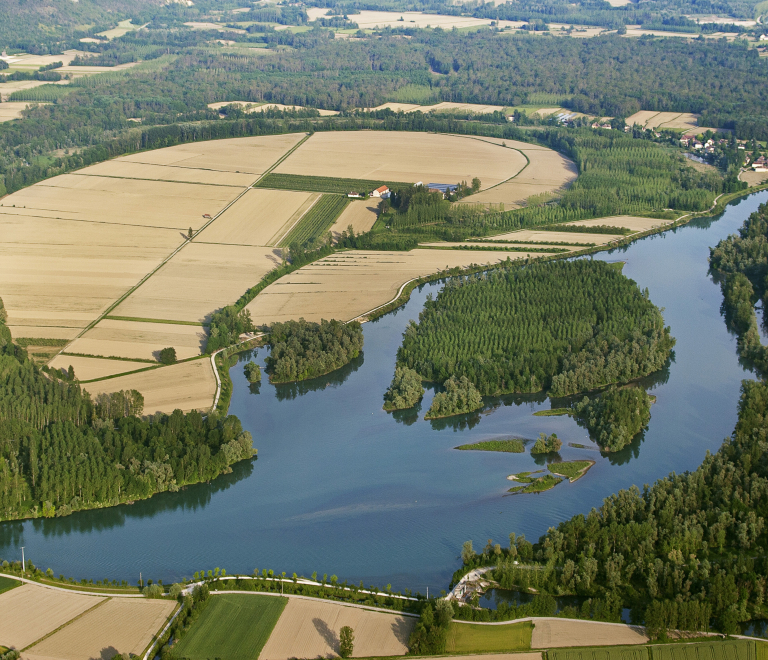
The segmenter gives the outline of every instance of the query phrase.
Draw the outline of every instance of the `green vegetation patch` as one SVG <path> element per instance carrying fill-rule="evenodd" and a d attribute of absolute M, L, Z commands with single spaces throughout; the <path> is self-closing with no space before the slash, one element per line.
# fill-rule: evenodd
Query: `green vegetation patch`
<path fill-rule="evenodd" d="M 3 593 L 23 584 L 20 581 L 5 577 L 0 576 L 0 593 Z"/>
<path fill-rule="evenodd" d="M 574 482 L 583 476 L 596 463 L 593 461 L 576 460 L 578 461 L 561 462 L 549 465 L 549 470 L 554 474 L 568 478 L 570 482 Z"/>
<path fill-rule="evenodd" d="M 434 419 L 472 412 L 482 407 L 482 396 L 472 382 L 465 375 L 458 378 L 450 378 L 444 382 L 446 391 L 435 394 L 432 404 L 424 419 Z"/>
<path fill-rule="evenodd" d="M 279 245 L 284 247 L 297 243 L 301 245 L 310 244 L 323 235 L 330 228 L 349 202 L 349 198 L 338 195 L 323 195 L 306 213 L 301 219 L 281 241 Z"/>
<path fill-rule="evenodd" d="M 388 411 L 406 409 L 415 406 L 422 397 L 424 393 L 424 389 L 422 385 L 421 378 L 416 371 L 403 367 L 397 367 L 391 384 L 384 396 L 384 409 Z"/>
<path fill-rule="evenodd" d="M 507 491 L 511 493 L 533 493 L 544 492 L 553 488 L 564 480 L 551 474 L 547 474 L 541 477 L 532 477 L 532 475 L 542 471 L 540 470 L 535 472 L 522 472 L 512 476 L 514 481 L 522 482 L 527 485 L 514 486 Z"/>
<path fill-rule="evenodd" d="M 563 232 L 584 233 L 618 235 L 628 235 L 636 232 L 628 228 L 604 225 L 594 225 L 588 226 L 565 224 L 557 224 L 541 227 L 541 230 Z"/>
<path fill-rule="evenodd" d="M 336 320 L 327 321 L 323 319 L 320 324 L 301 320 L 276 323 L 272 326 L 268 342 L 272 353 L 266 358 L 267 372 L 270 376 L 270 381 L 276 383 L 299 381 L 317 377 L 333 371 L 345 365 L 358 356 L 363 346 L 363 334 L 361 324 L 357 322 L 343 323 Z"/>
<path fill-rule="evenodd" d="M 391 188 L 398 187 L 412 187 L 412 183 L 382 181 L 377 180 L 352 179 L 271 173 L 257 182 L 256 187 L 265 188 L 302 191 L 344 194 L 352 192 L 367 194 L 379 187 L 385 185 Z"/>
<path fill-rule="evenodd" d="M 65 339 L 43 338 L 33 338 L 23 337 L 13 340 L 16 344 L 22 347 L 35 346 L 64 347 L 70 340 Z"/>
<path fill-rule="evenodd" d="M 398 352 L 398 365 L 414 369 L 426 380 L 442 382 L 467 378 L 483 396 L 509 392 L 534 392 L 546 389 L 555 397 L 590 390 L 615 382 L 625 382 L 655 372 L 663 367 L 674 344 L 660 312 L 635 283 L 609 264 L 592 260 L 537 262 L 524 267 L 512 263 L 499 270 L 450 280 L 435 299 L 427 299 L 418 324 L 411 322 L 404 333 L 403 343 Z"/>
<path fill-rule="evenodd" d="M 538 411 L 533 413 L 534 416 L 539 416 L 543 417 L 552 416 L 560 416 L 573 414 L 571 408 L 555 408 L 557 409 L 544 410 Z"/>
<path fill-rule="evenodd" d="M 236 660 L 242 658 L 257 658 L 262 650 L 288 601 L 281 597 L 244 594 L 221 594 L 211 598 L 209 603 L 193 626 L 174 649 L 174 656 L 191 660 L 207 660 L 211 658 L 225 658 L 229 660 Z"/>
<path fill-rule="evenodd" d="M 67 85 L 46 84 L 28 89 L 16 91 L 9 95 L 8 100 L 13 101 L 44 102 L 54 102 L 66 96 L 75 90 L 71 87 Z"/>
<path fill-rule="evenodd" d="M 645 428 L 650 420 L 651 397 L 642 389 L 637 387 L 618 388 L 612 388 L 592 400 L 586 397 L 574 405 L 574 415 L 579 422 L 588 429 L 592 437 L 603 450 L 616 452 L 632 442 L 633 438 Z"/>
<path fill-rule="evenodd" d="M 746 640 L 719 640 L 711 642 L 689 643 L 654 646 L 649 647 L 651 660 L 684 660 L 704 658 L 708 660 L 755 660 L 756 656 L 755 642 Z"/>
<path fill-rule="evenodd" d="M 449 628 L 446 646 L 446 651 L 452 653 L 473 653 L 503 651 L 523 651 L 530 650 L 533 624 L 529 622 L 495 626 L 452 622 Z"/>
<path fill-rule="evenodd" d="M 486 451 L 510 453 L 524 453 L 524 443 L 519 439 L 511 438 L 509 439 L 504 439 L 485 441 L 471 444 L 467 444 L 456 447 L 459 450 L 465 450 Z"/>
<path fill-rule="evenodd" d="M 624 646 L 622 647 L 604 647 L 588 648 L 566 649 L 555 649 L 548 651 L 548 656 L 549 660 L 651 660 L 648 648 L 643 646 Z"/>

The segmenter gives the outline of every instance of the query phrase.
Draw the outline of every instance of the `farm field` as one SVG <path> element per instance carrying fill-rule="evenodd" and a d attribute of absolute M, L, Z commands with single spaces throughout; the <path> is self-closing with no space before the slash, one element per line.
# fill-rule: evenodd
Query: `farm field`
<path fill-rule="evenodd" d="M 389 102 L 368 110 L 374 110 L 390 109 L 396 112 L 401 111 L 405 113 L 413 112 L 417 111 L 425 113 L 434 112 L 453 112 L 458 111 L 479 114 L 489 114 L 496 111 L 503 112 L 505 108 L 504 106 L 466 103 L 442 102 L 432 105 L 409 104 L 405 103 Z"/>
<path fill-rule="evenodd" d="M 116 178 L 203 184 L 247 187 L 253 183 L 257 175 L 246 173 L 229 172 L 216 170 L 168 165 L 156 165 L 117 160 L 111 160 L 96 164 L 76 172 L 76 176 L 99 176 Z"/>
<path fill-rule="evenodd" d="M 315 133 L 274 170 L 277 173 L 358 179 L 379 179 L 385 181 L 452 183 L 479 177 L 485 189 L 517 174 L 527 164 L 521 154 L 484 141 L 464 138 L 456 136 L 398 132 L 373 132 L 351 131 L 340 133 Z"/>
<path fill-rule="evenodd" d="M 493 626 L 486 626 L 468 623 L 452 623 L 449 628 L 446 649 L 449 653 L 461 653 L 507 651 L 530 650 L 533 625 L 527 622 L 507 625 Z"/>
<path fill-rule="evenodd" d="M 338 218 L 330 230 L 335 239 L 351 225 L 356 234 L 368 231 L 373 227 L 378 216 L 378 200 L 374 199 L 354 200 L 348 205 Z"/>
<path fill-rule="evenodd" d="M 368 29 L 390 27 L 415 27 L 419 28 L 432 27 L 441 27 L 446 29 L 477 26 L 490 24 L 490 19 L 430 14 L 418 12 L 397 12 L 364 10 L 354 16 L 353 21 L 362 29 Z M 313 21 L 326 14 L 327 10 L 323 13 L 313 12 Z"/>
<path fill-rule="evenodd" d="M 193 660 L 204 660 L 215 657 L 225 658 L 231 660 L 258 658 L 288 602 L 287 598 L 247 594 L 217 594 L 212 598 L 199 618 L 188 633 L 183 637 L 175 648 L 175 653 L 179 656 Z"/>
<path fill-rule="evenodd" d="M 145 400 L 144 415 L 149 415 L 158 412 L 170 413 L 177 408 L 186 411 L 195 410 L 208 411 L 212 405 L 216 390 L 216 383 L 210 360 L 206 358 L 159 368 L 140 373 L 127 375 L 83 385 L 85 390 L 95 396 L 103 392 L 109 393 L 122 390 L 136 389 L 143 394 Z"/>
<path fill-rule="evenodd" d="M 629 127 L 636 124 L 648 129 L 655 128 L 664 128 L 686 130 L 695 130 L 699 132 L 707 129 L 698 129 L 698 115 L 690 113 L 664 112 L 649 111 L 640 111 L 627 118 L 626 122 Z"/>
<path fill-rule="evenodd" d="M 51 368 L 68 370 L 69 365 L 73 367 L 76 377 L 82 381 L 92 380 L 154 366 L 146 362 L 135 362 L 123 360 L 117 360 L 90 358 L 68 355 L 56 355 L 48 364 Z"/>
<path fill-rule="evenodd" d="M 574 221 L 566 224 L 574 226 L 582 226 L 586 227 L 603 225 L 607 226 L 628 228 L 633 231 L 645 231 L 672 223 L 674 220 L 665 220 L 654 218 L 627 216 L 614 216 L 585 220 Z"/>
<path fill-rule="evenodd" d="M 407 642 L 417 618 L 407 617 L 350 607 L 328 601 L 291 598 L 286 606 L 269 639 L 259 656 L 259 660 L 286 660 L 293 658 L 334 657 L 338 655 L 339 633 L 342 626 L 350 626 L 354 631 L 354 657 L 405 655 L 408 651 Z"/>
<path fill-rule="evenodd" d="M 171 601 L 136 598 L 111 598 L 33 646 L 23 654 L 24 660 L 86 660 L 93 658 L 105 657 L 105 650 L 116 653 L 141 654 L 175 608 L 177 604 Z"/>
<path fill-rule="evenodd" d="M 758 185 L 768 180 L 768 171 L 758 172 L 760 171 L 745 171 L 740 174 L 740 180 L 747 182 L 751 186 Z"/>
<path fill-rule="evenodd" d="M 176 350 L 177 359 L 181 360 L 201 354 L 205 339 L 205 332 L 202 326 L 103 319 L 99 323 L 65 347 L 65 352 L 84 355 L 92 355 L 104 357 L 117 357 L 148 360 L 157 359 L 157 355 L 162 348 L 173 346 Z"/>
<path fill-rule="evenodd" d="M 0 621 L 2 621 L 2 644 L 19 649 L 24 648 L 89 609 L 103 602 L 105 598 L 84 595 L 46 588 L 30 584 L 23 584 L 22 586 L 0 594 Z"/>
<path fill-rule="evenodd" d="M 244 245 L 224 245 L 199 242 L 195 240 L 187 245 L 158 271 L 114 309 L 112 315 L 136 318 L 162 319 L 172 321 L 204 322 L 212 312 L 234 302 L 251 286 L 255 285 L 268 272 L 281 264 L 281 257 L 271 247 L 255 247 Z M 176 326 L 181 334 L 200 337 L 202 329 L 188 326 Z M 146 324 L 148 331 L 160 331 L 165 324 Z M 120 355 L 120 353 L 95 353 L 91 351 L 75 351 L 101 355 Z M 136 324 L 129 324 L 121 327 L 128 331 Z M 196 352 L 200 346 L 199 342 L 194 344 Z M 145 357 L 138 354 L 124 357 Z"/>
<path fill-rule="evenodd" d="M 291 106 L 278 103 L 258 103 L 243 101 L 226 101 L 207 104 L 208 107 L 215 110 L 218 110 L 228 105 L 238 105 L 247 113 L 252 113 L 263 112 L 271 109 L 278 110 L 293 110 L 297 111 L 304 110 L 305 106 L 291 105 Z M 337 111 L 321 109 L 317 109 L 320 116 L 333 116 L 341 114 Z"/>
<path fill-rule="evenodd" d="M 416 249 L 408 252 L 351 251 L 329 256 L 306 266 L 282 278 L 264 289 L 248 306 L 255 324 L 259 325 L 303 317 L 310 321 L 333 318 L 346 321 L 357 317 L 395 298 L 401 286 L 409 280 L 449 267 L 463 267 L 472 264 L 498 263 L 508 257 L 513 260 L 542 255 L 522 252 Z"/>
<path fill-rule="evenodd" d="M 7 102 L 0 104 L 0 122 L 10 121 L 21 117 L 21 112 L 30 104 L 26 102 Z"/>
<path fill-rule="evenodd" d="M 547 618 L 537 620 L 532 634 L 531 643 L 531 648 L 555 648 L 579 646 L 597 646 L 642 644 L 649 641 L 642 628 L 621 624 L 610 624 L 582 621 L 571 621 L 563 619 Z"/>
<path fill-rule="evenodd" d="M 488 237 L 488 241 L 493 241 L 494 243 L 506 241 L 519 241 L 565 243 L 574 245 L 585 244 L 602 244 L 625 237 L 621 234 L 601 234 L 566 232 L 561 232 L 538 230 L 518 230 L 513 232 Z"/>
<path fill-rule="evenodd" d="M 254 245 L 265 246 L 276 245 L 280 240 L 321 196 L 316 193 L 266 189 L 250 189 L 198 236 L 196 241 L 237 245 Z"/>
<path fill-rule="evenodd" d="M 349 202 L 347 196 L 328 194 L 321 196 L 280 240 L 278 245 L 287 247 L 296 242 L 302 245 L 316 240 L 329 230 Z"/>

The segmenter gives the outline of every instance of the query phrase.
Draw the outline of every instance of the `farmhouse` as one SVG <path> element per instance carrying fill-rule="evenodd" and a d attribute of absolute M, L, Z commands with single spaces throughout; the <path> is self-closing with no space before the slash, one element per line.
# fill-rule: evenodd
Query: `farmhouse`
<path fill-rule="evenodd" d="M 752 165 L 752 169 L 755 171 L 768 171 L 768 161 L 765 156 L 761 156 L 755 160 Z"/>
<path fill-rule="evenodd" d="M 458 189 L 458 185 L 452 184 L 433 183 L 429 183 L 427 186 L 430 192 L 440 192 L 445 195 L 453 192 Z"/>
<path fill-rule="evenodd" d="M 385 199 L 389 198 L 391 195 L 390 189 L 384 185 L 372 191 L 371 196 L 373 197 L 377 197 Z"/>

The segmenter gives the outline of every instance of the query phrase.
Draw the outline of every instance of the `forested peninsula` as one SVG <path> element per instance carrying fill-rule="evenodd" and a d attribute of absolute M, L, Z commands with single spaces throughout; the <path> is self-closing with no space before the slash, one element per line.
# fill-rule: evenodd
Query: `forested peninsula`
<path fill-rule="evenodd" d="M 336 320 L 327 321 L 323 319 L 320 324 L 301 320 L 272 324 L 268 340 L 272 353 L 266 358 L 267 370 L 271 382 L 278 383 L 298 381 L 317 377 L 331 372 L 345 365 L 358 356 L 363 346 L 363 335 L 361 323 L 354 321 L 346 324 Z"/>
<path fill-rule="evenodd" d="M 594 389 L 613 383 L 623 383 L 659 370 L 669 357 L 674 341 L 659 311 L 642 291 L 614 265 L 592 260 L 579 260 L 574 262 L 554 261 L 521 266 L 514 264 L 483 274 L 451 279 L 435 299 L 428 297 L 418 323 L 412 322 L 406 329 L 397 359 L 398 366 L 413 369 L 425 379 L 441 383 L 465 378 L 483 395 L 547 390 L 551 395 L 561 396 Z"/>
<path fill-rule="evenodd" d="M 61 516 L 80 510 L 105 507 L 150 497 L 158 492 L 175 491 L 185 485 L 210 480 L 230 470 L 230 465 L 255 455 L 250 432 L 243 431 L 238 417 L 210 414 L 206 417 L 195 411 L 185 414 L 178 410 L 170 415 L 159 414 L 142 419 L 143 397 L 136 391 L 100 395 L 93 400 L 77 383 L 59 379 L 54 372 L 45 373 L 28 358 L 24 349 L 14 344 L 0 302 L 0 520 Z"/>

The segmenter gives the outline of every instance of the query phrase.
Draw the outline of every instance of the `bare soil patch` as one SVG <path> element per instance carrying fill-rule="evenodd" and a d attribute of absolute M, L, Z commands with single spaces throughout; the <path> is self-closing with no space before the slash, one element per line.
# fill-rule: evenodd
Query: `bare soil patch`
<path fill-rule="evenodd" d="M 42 660 L 46 658 L 59 658 L 63 660 L 89 660 L 93 658 L 109 657 L 106 651 L 139 655 L 162 626 L 177 604 L 169 601 L 141 599 L 113 598 L 106 602 L 32 647 L 24 655 L 25 660 Z"/>
<path fill-rule="evenodd" d="M 350 224 L 356 234 L 364 233 L 372 228 L 378 216 L 378 200 L 374 199 L 365 199 L 351 202 L 341 214 L 330 230 L 337 241 L 342 232 L 347 230 Z"/>
<path fill-rule="evenodd" d="M 634 231 L 645 231 L 670 224 L 675 221 L 653 218 L 626 216 L 615 216 L 576 221 L 567 223 L 572 226 L 597 226 L 602 225 L 628 228 Z"/>
<path fill-rule="evenodd" d="M 148 415 L 158 412 L 169 414 L 178 408 L 186 412 L 194 409 L 207 412 L 212 405 L 216 390 L 216 383 L 210 360 L 206 358 L 106 380 L 86 384 L 82 387 L 94 396 L 104 392 L 112 392 L 135 389 L 142 393 L 145 401 L 144 414 Z"/>
<path fill-rule="evenodd" d="M 642 644 L 647 642 L 648 638 L 641 627 L 619 624 L 607 624 L 585 621 L 575 621 L 551 619 L 536 619 L 531 644 L 532 648 L 550 648 Z"/>
<path fill-rule="evenodd" d="M 758 185 L 768 180 L 768 171 L 759 172 L 755 171 L 746 171 L 741 173 L 740 180 L 747 182 L 751 186 Z"/>
<path fill-rule="evenodd" d="M 408 652 L 407 641 L 417 619 L 413 618 L 349 607 L 337 603 L 291 598 L 285 608 L 267 643 L 259 656 L 260 660 L 287 660 L 291 658 L 304 658 L 319 657 L 326 658 L 339 657 L 339 632 L 342 626 L 350 626 L 354 632 L 354 657 L 404 655 Z"/>
<path fill-rule="evenodd" d="M 2 621 L 2 644 L 13 648 L 22 649 L 94 606 L 102 602 L 105 598 L 71 593 L 30 584 L 24 585 L 0 594 L 0 621 Z"/>
<path fill-rule="evenodd" d="M 402 132 L 375 132 L 351 131 L 338 133 L 316 133 L 303 144 L 276 168 L 275 172 L 315 176 L 431 183 L 454 183 L 479 177 L 484 188 L 508 179 L 520 171 L 526 162 L 520 154 L 485 141 L 468 139 L 455 136 Z"/>
<path fill-rule="evenodd" d="M 263 276 L 281 263 L 279 251 L 273 248 L 201 243 L 195 241 L 187 245 L 116 308 L 112 313 L 117 316 L 199 322 L 205 321 L 212 312 L 234 302 L 250 287 L 258 283 Z M 162 330 L 163 324 L 147 324 Z"/>

